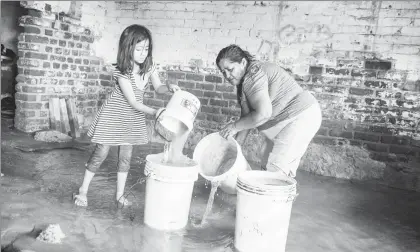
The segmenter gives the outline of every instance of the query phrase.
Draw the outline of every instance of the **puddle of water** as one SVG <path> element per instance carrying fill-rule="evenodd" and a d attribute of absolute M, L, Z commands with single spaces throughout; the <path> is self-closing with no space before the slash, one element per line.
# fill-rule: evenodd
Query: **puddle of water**
<path fill-rule="evenodd" d="M 130 207 L 118 209 L 113 198 L 115 190 L 117 155 L 113 150 L 92 181 L 88 195 L 89 207 L 83 208 L 74 206 L 70 195 L 75 191 L 83 178 L 84 164 L 89 157 L 90 152 L 84 152 L 76 150 L 54 150 L 47 153 L 23 153 L 17 150 L 2 150 L 2 157 L 7 156 L 2 161 L 2 170 L 8 175 L 2 178 L 2 187 L 7 193 L 3 201 L 8 203 L 2 207 L 3 228 L 2 233 L 2 245 L 9 243 L 18 236 L 14 244 L 18 247 L 38 251 L 155 251 L 161 252 L 194 251 L 205 251 L 209 249 L 216 251 L 232 245 L 233 233 L 233 227 L 223 230 L 208 226 L 197 233 L 197 228 L 190 225 L 182 232 L 162 232 L 154 230 L 143 225 L 143 219 L 145 187 L 143 172 L 146 154 L 159 153 L 159 149 L 148 153 L 141 151 L 132 151 L 138 155 L 133 156 L 131 169 L 126 183 L 126 192 L 130 192 L 128 196 L 134 204 Z M 27 235 L 36 224 L 59 224 L 66 236 L 61 245 L 55 245 L 47 244 Z M 203 214 L 205 206 L 204 198 L 205 190 L 204 186 L 195 186 L 194 195 L 195 200 L 190 209 L 190 223 Z M 229 220 L 233 223 L 232 213 L 219 208 L 219 214 L 212 217 L 212 223 L 220 223 Z M 11 174 L 21 175 L 26 174 L 25 178 L 10 177 Z M 28 177 L 28 170 L 32 171 Z"/>

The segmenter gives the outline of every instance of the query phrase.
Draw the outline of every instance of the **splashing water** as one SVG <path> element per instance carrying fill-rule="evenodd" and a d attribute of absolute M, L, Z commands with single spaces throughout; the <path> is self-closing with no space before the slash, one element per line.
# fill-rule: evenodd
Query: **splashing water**
<path fill-rule="evenodd" d="M 211 212 L 214 200 L 215 194 L 217 191 L 218 187 L 219 187 L 221 182 L 219 181 L 212 181 L 211 184 L 211 189 L 209 197 L 204 214 L 200 224 L 198 225 L 194 225 L 197 227 L 202 227 L 207 223 L 207 219 L 209 215 Z"/>

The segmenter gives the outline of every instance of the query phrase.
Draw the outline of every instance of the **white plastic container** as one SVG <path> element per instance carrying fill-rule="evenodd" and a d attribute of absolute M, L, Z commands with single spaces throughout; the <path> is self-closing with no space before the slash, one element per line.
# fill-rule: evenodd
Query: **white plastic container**
<path fill-rule="evenodd" d="M 234 246 L 240 252 L 253 252 L 257 251 L 272 252 L 284 252 L 285 250 L 292 207 L 293 202 L 296 196 L 296 182 L 294 179 L 278 173 L 263 171 L 248 171 L 239 175 L 237 186 L 237 199 Z"/>
<path fill-rule="evenodd" d="M 158 154 L 151 154 L 146 157 L 146 163 L 144 173 L 148 177 L 146 181 L 145 209 L 144 212 L 144 223 L 150 227 L 159 230 L 176 230 L 184 228 L 187 225 L 194 183 L 198 178 L 198 168 L 197 163 L 189 159 L 189 164 L 176 165 L 162 164 L 163 153 Z"/>
<path fill-rule="evenodd" d="M 195 148 L 193 155 L 193 159 L 198 163 L 199 169 L 199 174 L 204 178 L 210 181 L 217 182 L 221 181 L 220 188 L 225 192 L 229 194 L 236 194 L 237 177 L 240 173 L 251 169 L 251 168 L 242 153 L 241 147 L 233 137 L 231 137 L 227 140 L 221 136 L 218 132 L 207 135 L 202 139 L 201 139 Z M 220 172 L 221 158 L 228 152 L 234 152 L 234 162 L 230 162 L 225 168 L 223 173 Z"/>
<path fill-rule="evenodd" d="M 175 137 L 183 134 L 187 130 L 191 131 L 193 128 L 193 124 L 201 105 L 199 99 L 194 95 L 186 91 L 179 90 L 175 92 L 172 96 L 161 115 L 157 118 L 156 122 L 155 129 L 162 137 L 168 141 L 170 141 Z"/>

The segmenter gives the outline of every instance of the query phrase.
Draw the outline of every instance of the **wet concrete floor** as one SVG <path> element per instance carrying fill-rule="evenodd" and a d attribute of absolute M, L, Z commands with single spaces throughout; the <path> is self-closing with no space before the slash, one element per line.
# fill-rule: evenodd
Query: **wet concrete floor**
<path fill-rule="evenodd" d="M 190 215 L 190 223 L 185 230 L 173 233 L 155 231 L 143 225 L 144 195 L 145 185 L 135 183 L 142 176 L 146 154 L 163 152 L 163 145 L 149 145 L 136 147 L 133 153 L 132 165 L 126 186 L 127 190 L 132 186 L 129 197 L 134 203 L 132 207 L 118 209 L 114 203 L 114 197 L 116 182 L 116 152 L 113 150 L 92 182 L 88 195 L 89 207 L 83 208 L 74 206 L 70 196 L 80 187 L 85 166 L 93 147 L 86 143 L 58 144 L 47 144 L 34 141 L 30 136 L 5 129 L 2 129 L 1 171 L 6 175 L 1 178 L 1 243 L 4 250 L 8 244 L 13 244 L 15 248 L 36 251 L 138 251 L 143 252 L 219 251 L 224 252 L 233 251 L 233 242 L 235 219 L 235 199 L 218 192 L 212 212 L 209 217 L 209 224 L 202 228 L 197 228 L 190 224 L 200 221 L 205 209 L 211 187 L 201 178 L 195 184 Z M 369 184 L 357 184 L 347 181 L 313 175 L 306 172 L 299 172 L 297 176 L 299 194 L 293 206 L 286 251 L 290 252 L 311 251 L 368 251 L 395 252 L 420 251 L 420 194 Z M 66 236 L 61 244 L 57 245 L 43 243 L 34 239 L 30 230 L 47 224 L 59 224 Z"/>

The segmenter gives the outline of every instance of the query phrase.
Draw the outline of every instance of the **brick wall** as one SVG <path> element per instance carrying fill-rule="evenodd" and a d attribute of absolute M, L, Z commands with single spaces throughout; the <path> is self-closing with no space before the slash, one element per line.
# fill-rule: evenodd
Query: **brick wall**
<path fill-rule="evenodd" d="M 228 120 L 238 115 L 239 111 L 235 102 L 234 90 L 222 80 L 215 67 L 214 61 L 219 50 L 231 43 L 239 44 L 262 60 L 274 61 L 291 70 L 299 83 L 317 97 L 323 109 L 323 124 L 302 164 L 303 169 L 322 174 L 355 179 L 381 179 L 390 185 L 402 188 L 420 190 L 419 118 L 420 92 L 420 3 L 416 1 L 327 1 L 320 2 L 268 1 L 115 1 L 101 2 L 87 1 L 80 8 L 80 24 L 91 31 L 92 40 L 86 43 L 90 49 L 78 49 L 102 60 L 99 65 L 115 63 L 119 35 L 126 26 L 136 23 L 149 27 L 153 34 L 155 60 L 160 66 L 162 80 L 180 85 L 183 89 L 193 92 L 201 99 L 203 106 L 197 118 L 195 129 L 187 145 L 192 148 L 205 134 L 216 130 Z M 368 164 L 360 171 L 353 167 L 326 166 L 317 170 L 311 168 L 310 162 L 350 158 L 355 160 L 361 156 L 365 158 L 359 162 Z M 244 151 L 249 160 L 258 160 L 261 136 L 252 134 Z M 42 29 L 36 36 L 49 38 L 26 44 L 40 45 L 40 51 L 57 38 L 45 35 L 45 30 L 56 30 L 39 24 L 34 26 Z M 58 77 L 58 84 L 39 84 L 42 77 L 30 75 L 37 87 L 62 87 L 59 80 L 75 81 L 82 88 L 85 79 Z M 156 95 L 149 89 L 144 102 L 153 106 L 164 106 L 169 97 Z M 86 119 L 85 128 L 96 106 L 85 107 L 91 102 L 101 101 L 102 96 L 80 104 L 79 109 Z M 93 98 L 103 90 L 99 71 L 91 95 L 82 91 L 81 97 Z M 323 153 L 330 153 L 327 149 L 334 147 L 333 158 L 324 158 L 314 155 L 313 146 L 322 146 Z M 51 59 L 55 51 L 44 60 L 36 59 L 42 65 L 25 67 L 29 70 L 43 70 L 43 64 L 47 61 L 52 65 L 50 71 L 54 71 Z M 20 103 L 21 111 L 33 111 L 24 115 L 36 115 L 42 126 L 41 111 L 46 110 L 45 106 L 40 110 L 22 109 L 27 102 Z M 68 3 L 50 2 L 53 7 L 68 9 Z M 34 25 L 26 24 L 29 28 L 21 36 L 24 40 Z M 334 174 L 333 169 L 345 169 L 341 175 Z M 19 78 L 25 86 L 32 87 L 26 79 Z M 157 141 L 150 126 L 153 121 L 148 121 L 153 141 Z M 39 93 L 32 104 L 38 104 L 41 100 Z M 30 46 L 19 51 L 33 53 Z M 66 49 L 72 39 L 58 38 L 66 42 Z M 380 167 L 368 170 L 380 161 Z M 363 151 L 367 156 L 360 155 L 355 150 Z M 23 89 L 31 100 L 34 96 Z M 46 94 L 53 94 L 49 89 L 45 89 Z M 60 48 L 60 44 L 48 46 Z M 376 175 L 369 171 L 376 169 Z"/>
<path fill-rule="evenodd" d="M 104 98 L 111 85 L 111 76 L 102 59 L 93 55 L 91 48 L 94 39 L 89 28 L 80 25 L 80 20 L 52 12 L 50 4 L 46 4 L 42 10 L 27 8 L 24 15 L 18 21 L 23 30 L 18 39 L 18 72 L 16 90 L 16 103 L 15 128 L 27 132 L 32 132 L 43 129 L 49 129 L 49 109 L 48 102 L 51 97 L 65 98 L 70 97 L 76 98 L 77 111 L 82 125 L 86 127 L 89 123 L 92 116 L 97 110 L 100 100 Z"/>

